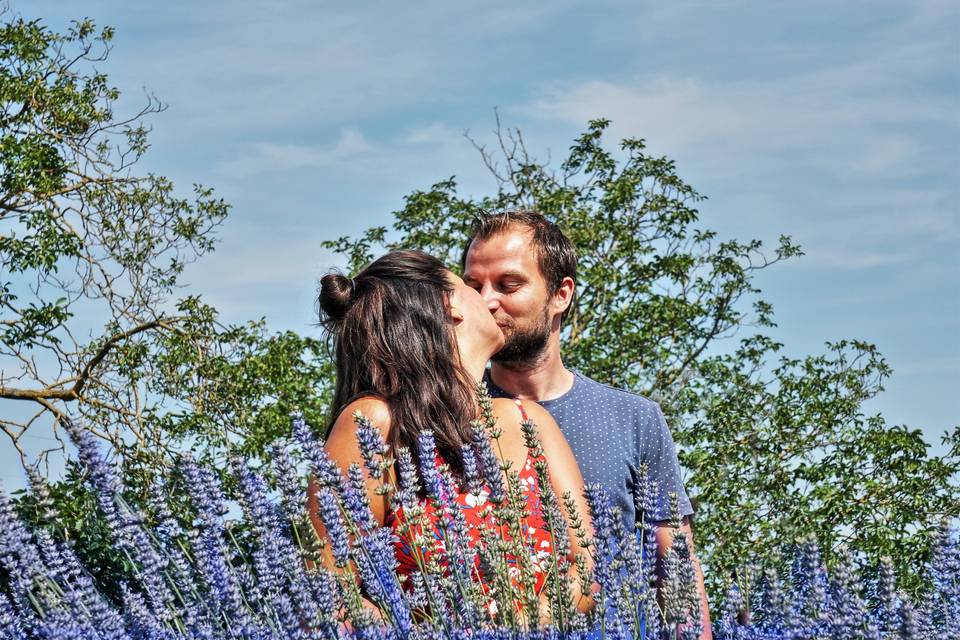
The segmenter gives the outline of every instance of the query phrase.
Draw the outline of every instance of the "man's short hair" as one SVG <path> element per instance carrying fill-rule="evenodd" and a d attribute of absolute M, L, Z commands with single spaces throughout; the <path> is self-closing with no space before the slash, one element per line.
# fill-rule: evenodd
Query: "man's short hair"
<path fill-rule="evenodd" d="M 496 213 L 481 213 L 475 216 L 469 238 L 465 244 L 461 260 L 461 267 L 465 270 L 467 254 L 474 240 L 484 240 L 517 227 L 531 231 L 532 237 L 532 245 L 536 252 L 539 269 L 547 284 L 550 295 L 556 294 L 564 278 L 569 277 L 576 281 L 577 257 L 575 247 L 555 223 L 549 220 L 541 213 L 530 210 L 509 210 Z M 575 297 L 562 316 L 564 320 L 575 304 Z"/>

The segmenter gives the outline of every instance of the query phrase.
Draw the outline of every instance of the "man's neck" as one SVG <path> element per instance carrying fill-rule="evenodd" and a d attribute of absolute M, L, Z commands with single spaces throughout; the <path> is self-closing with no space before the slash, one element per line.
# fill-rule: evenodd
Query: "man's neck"
<path fill-rule="evenodd" d="M 562 396 L 572 388 L 575 374 L 565 368 L 560 357 L 559 336 L 552 336 L 548 344 L 544 357 L 528 368 L 512 368 L 496 362 L 492 362 L 491 379 L 495 385 L 506 392 L 519 398 L 537 401 L 551 400 Z"/>

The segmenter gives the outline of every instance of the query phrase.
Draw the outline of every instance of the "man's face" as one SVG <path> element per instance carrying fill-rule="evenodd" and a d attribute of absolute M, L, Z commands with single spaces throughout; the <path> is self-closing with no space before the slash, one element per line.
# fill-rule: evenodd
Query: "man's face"
<path fill-rule="evenodd" d="M 525 229 L 512 228 L 488 238 L 475 240 L 467 253 L 463 280 L 469 286 L 479 291 L 506 339 L 504 346 L 492 359 L 498 363 L 523 365 L 535 361 L 545 350 L 551 329 L 552 319 L 549 304 L 551 298 L 546 281 L 540 271 L 535 251 L 532 247 L 532 233 Z"/>

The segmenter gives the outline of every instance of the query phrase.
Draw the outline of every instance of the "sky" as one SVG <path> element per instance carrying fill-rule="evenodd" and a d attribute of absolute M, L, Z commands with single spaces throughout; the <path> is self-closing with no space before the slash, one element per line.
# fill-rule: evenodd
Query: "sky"
<path fill-rule="evenodd" d="M 338 263 L 319 243 L 389 222 L 406 194 L 455 175 L 461 195 L 482 197 L 497 187 L 465 133 L 482 143 L 494 144 L 495 109 L 504 126 L 520 128 L 534 157 L 560 159 L 591 118 L 612 119 L 609 138 L 644 137 L 651 152 L 675 159 L 678 174 L 705 196 L 699 226 L 717 231 L 721 239 L 760 239 L 771 255 L 779 234 L 791 235 L 806 254 L 762 271 L 755 281 L 774 308 L 778 326 L 772 334 L 792 357 L 825 352 L 825 342 L 854 337 L 876 344 L 894 371 L 883 392 L 864 407 L 894 423 L 922 429 L 935 454 L 944 452 L 939 436 L 960 422 L 960 8 L 957 2 L 505 2 L 333 3 L 302 0 L 182 2 L 32 0 L 10 3 L 12 10 L 58 29 L 85 15 L 117 29 L 110 58 L 99 67 L 124 94 L 117 111 L 136 109 L 150 92 L 168 106 L 150 120 L 152 146 L 140 168 L 169 176 L 186 195 L 194 182 L 213 187 L 233 206 L 216 251 L 188 269 L 182 280 L 234 322 L 265 316 L 270 328 L 316 335 L 313 298 L 319 276 Z M 0 443 L 0 478 L 9 489 L 23 485 L 7 444 Z"/>

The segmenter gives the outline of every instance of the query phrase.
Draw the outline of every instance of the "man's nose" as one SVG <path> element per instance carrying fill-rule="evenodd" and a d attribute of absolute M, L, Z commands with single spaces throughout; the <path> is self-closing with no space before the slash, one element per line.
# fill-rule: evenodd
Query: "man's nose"
<path fill-rule="evenodd" d="M 482 288 L 481 294 L 487 304 L 488 308 L 491 312 L 495 312 L 500 306 L 500 295 L 493 287 L 488 285 Z"/>

